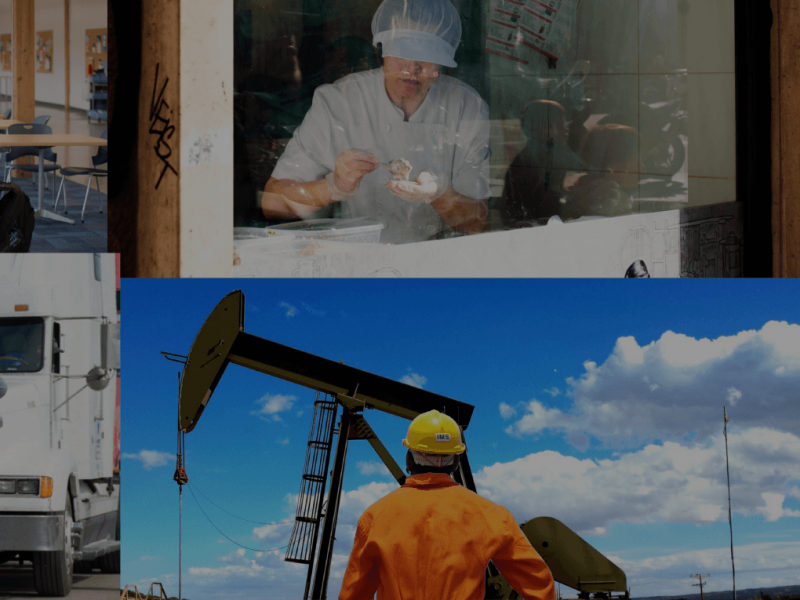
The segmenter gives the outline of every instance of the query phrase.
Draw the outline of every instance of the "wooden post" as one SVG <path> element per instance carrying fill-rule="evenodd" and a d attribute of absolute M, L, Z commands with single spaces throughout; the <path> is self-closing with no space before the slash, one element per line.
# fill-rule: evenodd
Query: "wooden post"
<path fill-rule="evenodd" d="M 139 175 L 139 206 L 137 272 L 139 277 L 180 277 L 180 181 L 178 167 L 180 131 L 180 1 L 142 0 L 142 69 L 139 105 Z"/>
<path fill-rule="evenodd" d="M 800 14 L 800 7 L 796 0 L 770 0 L 773 17 L 771 41 L 772 140 L 773 270 L 773 275 L 781 277 L 800 277 L 800 115 L 797 109 L 800 104 L 800 64 L 797 60 L 797 49 L 800 44 L 800 29 L 797 25 Z"/>
<path fill-rule="evenodd" d="M 35 116 L 35 45 L 34 2 L 27 0 L 13 0 L 12 16 L 13 60 L 13 114 L 15 119 L 25 122 L 31 122 Z"/>
<path fill-rule="evenodd" d="M 145 277 L 223 276 L 230 272 L 233 260 L 232 232 L 233 226 L 233 110 L 232 75 L 233 49 L 233 0 L 202 2 L 195 0 L 142 0 L 142 63 L 138 118 L 139 125 L 138 176 L 137 276 Z"/>
<path fill-rule="evenodd" d="M 13 82 L 13 101 L 12 110 L 14 119 L 24 122 L 32 122 L 35 116 L 35 45 L 34 2 L 27 0 L 13 0 L 12 11 Z M 14 171 L 13 177 L 31 178 L 33 174 L 23 171 Z M 30 163 L 30 159 L 22 158 L 18 160 Z"/>
<path fill-rule="evenodd" d="M 70 0 L 64 0 L 64 21 L 65 43 L 65 100 L 64 104 L 65 110 L 65 133 L 70 133 L 70 82 Z M 65 147 L 65 163 L 69 164 L 68 156 L 69 154 L 69 147 Z"/>

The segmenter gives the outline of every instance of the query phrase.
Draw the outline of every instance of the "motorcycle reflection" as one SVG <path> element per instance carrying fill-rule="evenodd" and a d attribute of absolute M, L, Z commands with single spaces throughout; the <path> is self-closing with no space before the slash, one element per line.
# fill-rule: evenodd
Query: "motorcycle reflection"
<path fill-rule="evenodd" d="M 526 89 L 525 102 L 540 100 L 555 101 L 563 107 L 567 119 L 569 146 L 573 152 L 578 152 L 582 141 L 587 132 L 583 125 L 591 113 L 591 102 L 587 97 L 587 93 L 585 81 L 592 68 L 591 63 L 586 60 L 577 60 L 565 75 L 557 77 L 531 77 Z"/>
<path fill-rule="evenodd" d="M 664 102 L 650 103 L 640 102 L 638 114 L 611 113 L 599 120 L 598 124 L 616 123 L 636 128 L 640 135 L 640 157 L 643 174 L 670 178 L 681 170 L 686 160 L 686 149 L 681 136 L 686 134 L 687 111 L 682 110 L 680 97 Z"/>

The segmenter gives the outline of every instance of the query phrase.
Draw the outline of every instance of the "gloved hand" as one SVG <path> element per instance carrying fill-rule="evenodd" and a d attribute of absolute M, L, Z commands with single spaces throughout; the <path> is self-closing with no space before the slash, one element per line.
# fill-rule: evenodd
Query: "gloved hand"
<path fill-rule="evenodd" d="M 422 171 L 415 182 L 402 180 L 391 180 L 387 182 L 386 186 L 392 193 L 405 200 L 415 202 L 430 203 L 439 198 L 446 190 L 448 186 L 444 177 L 436 175 L 429 171 Z"/>
<path fill-rule="evenodd" d="M 334 171 L 325 177 L 333 200 L 343 200 L 354 196 L 358 189 L 361 179 L 367 174 L 380 167 L 380 161 L 372 154 L 362 150 L 351 149 L 338 154 Z"/>

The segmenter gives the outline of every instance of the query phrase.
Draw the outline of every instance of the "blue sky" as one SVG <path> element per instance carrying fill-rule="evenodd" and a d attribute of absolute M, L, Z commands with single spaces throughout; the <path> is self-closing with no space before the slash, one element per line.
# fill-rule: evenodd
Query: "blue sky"
<path fill-rule="evenodd" d="M 520 523 L 541 515 L 560 519 L 625 570 L 633 597 L 695 593 L 689 573 L 711 573 L 705 590 L 731 589 L 730 556 L 722 422 L 722 405 L 728 406 L 737 589 L 800 584 L 800 330 L 799 281 L 458 280 L 123 280 L 122 448 L 124 466 L 122 583 L 164 582 L 168 595 L 178 595 L 178 485 L 171 479 L 175 466 L 178 364 L 163 359 L 160 350 L 186 354 L 208 313 L 225 294 L 239 288 L 246 294 L 246 332 L 469 403 L 477 407 L 466 435 L 478 492 L 508 507 Z M 229 367 L 196 429 L 186 436 L 186 466 L 190 481 L 183 494 L 183 596 L 192 599 L 302 598 L 306 567 L 284 562 L 281 548 L 288 543 L 301 477 L 315 392 L 235 366 Z M 397 487 L 366 442 L 350 443 L 329 594 L 336 598 L 359 516 L 368 505 Z M 403 438 L 409 422 L 371 410 L 366 417 L 395 459 L 404 465 Z M 207 518 L 225 534 L 251 550 L 228 541 Z"/>

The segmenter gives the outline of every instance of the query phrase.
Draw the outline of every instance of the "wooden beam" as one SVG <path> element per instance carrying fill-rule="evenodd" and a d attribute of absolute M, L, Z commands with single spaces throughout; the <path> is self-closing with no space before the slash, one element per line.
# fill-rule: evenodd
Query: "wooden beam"
<path fill-rule="evenodd" d="M 35 116 L 35 42 L 34 3 L 29 0 L 13 0 L 12 16 L 13 62 L 13 114 L 15 119 L 26 122 L 32 121 Z"/>
<path fill-rule="evenodd" d="M 138 174 L 139 196 L 137 271 L 140 277 L 180 277 L 180 183 L 179 170 L 181 122 L 180 88 L 181 2 L 164 2 L 160 0 L 142 0 L 142 64 L 138 122 L 139 126 Z"/>
<path fill-rule="evenodd" d="M 24 122 L 32 122 L 35 116 L 35 33 L 34 8 L 35 2 L 28 0 L 13 0 L 12 11 L 13 84 L 13 99 L 12 110 L 14 119 Z M 13 177 L 31 177 L 30 173 L 15 171 Z"/>
<path fill-rule="evenodd" d="M 232 84 L 233 40 L 233 0 L 218 0 L 214 2 L 142 0 L 142 58 L 138 114 L 138 172 L 137 275 L 143 277 L 224 276 L 231 270 L 233 259 L 233 111 Z"/>
<path fill-rule="evenodd" d="M 70 0 L 64 0 L 64 21 L 65 43 L 65 100 L 64 104 L 65 110 L 65 121 L 66 133 L 70 132 L 69 123 L 70 104 L 70 41 Z M 69 164 L 68 159 L 64 161 Z M 68 151 L 66 155 L 68 157 Z"/>
<path fill-rule="evenodd" d="M 800 45 L 800 30 L 797 25 L 800 14 L 800 5 L 794 0 L 770 0 L 773 17 L 771 41 L 772 142 L 773 256 L 773 275 L 780 277 L 800 277 L 800 113 L 796 110 L 800 103 L 800 64 L 797 60 L 797 49 Z"/>

